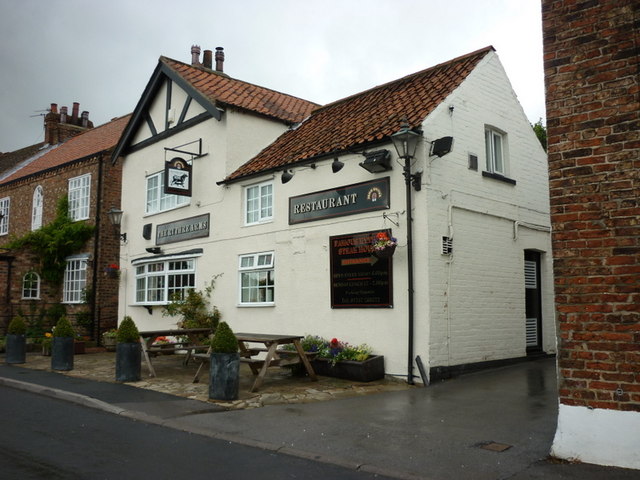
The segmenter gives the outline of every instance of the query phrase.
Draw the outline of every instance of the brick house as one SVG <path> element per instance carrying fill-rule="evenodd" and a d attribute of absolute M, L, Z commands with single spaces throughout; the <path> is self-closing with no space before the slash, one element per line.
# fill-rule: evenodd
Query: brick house
<path fill-rule="evenodd" d="M 545 154 L 521 108 L 494 48 L 487 47 L 321 107 L 241 81 L 192 59 L 191 65 L 161 57 L 114 154 L 123 166 L 123 230 L 129 240 L 120 249 L 123 258 L 119 318 L 129 314 L 143 331 L 174 327 L 176 319 L 162 314 L 170 296 L 192 288 L 202 289 L 213 277 L 217 278 L 212 300 L 235 331 L 318 335 L 371 346 L 375 353 L 384 355 L 386 372 L 414 382 L 418 355 L 430 379 L 555 351 L 547 166 Z M 392 136 L 402 128 L 404 116 L 419 144 L 408 168 L 392 146 Z M 379 232 L 399 239 L 392 257 L 376 257 L 371 244 Z M 170 173 L 178 160 L 190 174 Z M 182 188 L 184 178 L 192 178 L 189 192 Z"/>
<path fill-rule="evenodd" d="M 82 327 L 78 332 L 95 338 L 101 330 L 116 326 L 117 304 L 117 279 L 107 278 L 103 273 L 105 265 L 118 263 L 119 237 L 105 214 L 109 208 L 120 206 L 120 168 L 109 161 L 110 154 L 128 120 L 128 116 L 115 119 L 94 129 L 86 111 L 79 115 L 77 102 L 70 116 L 64 106 L 59 113 L 54 103 L 45 118 L 45 142 L 10 153 L 3 154 L 0 158 L 2 169 L 0 176 L 0 269 L 0 329 L 4 330 L 13 316 L 19 313 L 25 316 L 30 325 L 32 333 L 36 335 L 51 327 L 53 309 L 62 304 L 68 317 Z M 6 245 L 13 240 L 50 223 L 55 218 L 58 201 L 66 195 L 69 199 L 69 214 L 74 220 L 86 222 L 96 227 L 91 238 L 80 251 L 67 259 L 67 267 L 60 285 L 47 282 L 42 276 L 41 266 L 36 256 L 27 249 L 6 250 Z M 95 292 L 87 298 L 86 290 Z"/>
<path fill-rule="evenodd" d="M 556 303 L 559 342 L 558 353 L 560 407 L 558 426 L 552 452 L 555 456 L 600 464 L 640 469 L 640 103 L 640 36 L 639 32 L 640 4 L 635 0 L 570 1 L 544 0 L 542 4 L 551 203 Z"/>

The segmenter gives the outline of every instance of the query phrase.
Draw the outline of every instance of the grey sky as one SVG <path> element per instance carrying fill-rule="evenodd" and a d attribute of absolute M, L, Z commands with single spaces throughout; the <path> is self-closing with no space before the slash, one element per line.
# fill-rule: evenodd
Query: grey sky
<path fill-rule="evenodd" d="M 496 49 L 529 120 L 533 122 L 545 117 L 540 0 L 207 0 L 0 0 L 0 95 L 4 112 L 0 118 L 0 151 L 11 151 L 43 140 L 43 113 L 53 103 L 71 108 L 73 101 L 80 102 L 80 110 L 88 110 L 95 126 L 132 111 L 161 55 L 189 63 L 191 45 L 198 44 L 204 50 L 225 47 L 225 72 L 236 78 L 324 104 L 492 44 Z"/>

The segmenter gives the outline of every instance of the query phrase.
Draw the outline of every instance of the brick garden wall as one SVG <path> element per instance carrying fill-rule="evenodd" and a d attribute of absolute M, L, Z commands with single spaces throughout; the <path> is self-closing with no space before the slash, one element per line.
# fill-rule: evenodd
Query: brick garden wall
<path fill-rule="evenodd" d="M 543 0 L 544 60 L 547 96 L 547 118 L 556 300 L 559 343 L 560 400 L 562 404 L 616 410 L 640 411 L 640 155 L 639 48 L 640 5 L 637 0 Z"/>

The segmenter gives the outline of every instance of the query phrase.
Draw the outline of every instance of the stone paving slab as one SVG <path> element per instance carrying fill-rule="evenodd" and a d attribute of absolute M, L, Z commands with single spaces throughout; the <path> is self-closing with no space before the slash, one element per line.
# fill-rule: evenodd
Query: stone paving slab
<path fill-rule="evenodd" d="M 268 371 L 260 390 L 254 393 L 249 392 L 255 378 L 247 365 L 241 365 L 239 399 L 232 402 L 213 401 L 208 398 L 209 381 L 208 368 L 202 368 L 199 383 L 191 383 L 198 367 L 197 360 L 183 366 L 184 355 L 159 355 L 152 359 L 157 376 L 151 378 L 143 361 L 141 381 L 126 383 L 132 386 L 205 402 L 211 402 L 229 410 L 260 408 L 267 405 L 308 403 L 380 393 L 418 388 L 407 384 L 402 380 L 390 377 L 376 381 L 363 383 L 328 377 L 318 376 L 319 382 L 312 382 L 308 377 L 293 375 L 289 369 L 274 367 Z M 64 375 L 98 381 L 115 383 L 115 352 L 99 351 L 74 356 L 74 370 L 59 373 Z M 37 353 L 28 353 L 26 363 L 19 366 L 38 370 L 51 371 L 51 358 Z"/>

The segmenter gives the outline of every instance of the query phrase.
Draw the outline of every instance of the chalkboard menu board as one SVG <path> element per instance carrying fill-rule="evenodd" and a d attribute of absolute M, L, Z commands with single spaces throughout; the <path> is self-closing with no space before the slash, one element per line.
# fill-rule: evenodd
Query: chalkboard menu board
<path fill-rule="evenodd" d="M 392 257 L 386 258 L 378 258 L 374 256 L 372 246 L 380 230 L 330 237 L 331 273 L 331 298 L 332 308 L 393 308 L 392 281 Z M 392 233 L 388 230 L 381 230 L 387 233 L 390 237 Z"/>

